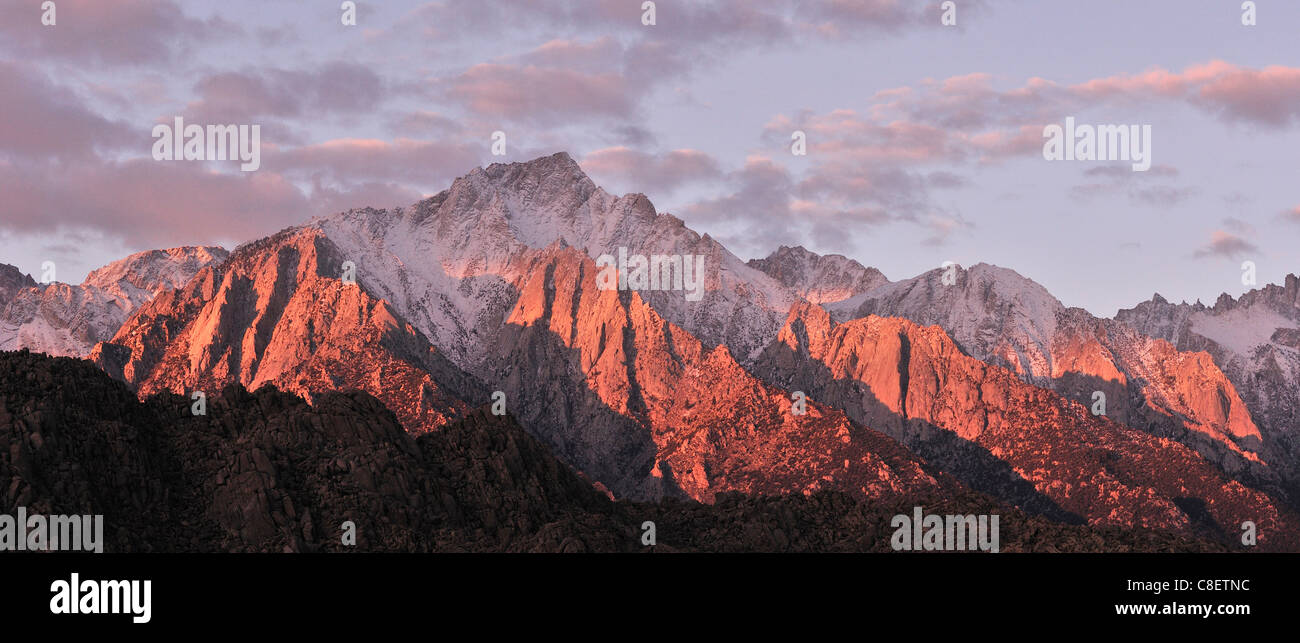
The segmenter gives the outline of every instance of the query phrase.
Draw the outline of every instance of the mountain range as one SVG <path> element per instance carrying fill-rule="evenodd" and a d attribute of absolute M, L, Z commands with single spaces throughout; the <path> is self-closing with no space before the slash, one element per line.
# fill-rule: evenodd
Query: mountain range
<path fill-rule="evenodd" d="M 1297 378 L 1300 373 L 1300 302 L 1296 277 L 1206 307 L 1152 299 L 1107 320 L 1064 305 L 1040 285 L 1008 269 L 983 264 L 945 267 L 899 282 L 846 257 L 787 246 L 747 263 L 638 194 L 615 197 L 596 186 L 567 154 L 474 169 L 440 193 L 405 208 L 353 210 L 315 219 L 233 249 L 194 247 L 140 253 L 95 271 L 79 286 L 39 283 L 10 266 L 0 266 L 0 347 L 85 359 L 139 398 L 150 418 L 185 417 L 197 393 L 213 396 L 212 409 L 242 408 L 292 462 L 240 471 L 270 475 L 304 466 L 328 478 L 332 443 L 295 432 L 324 432 L 319 415 L 365 415 L 365 438 L 422 462 L 366 475 L 402 484 L 376 502 L 410 502 L 411 528 L 441 523 L 456 502 L 427 507 L 440 483 L 413 483 L 457 440 L 482 440 L 464 433 L 508 431 L 510 467 L 542 467 L 565 497 L 537 502 L 575 512 L 572 548 L 618 550 L 632 520 L 607 507 L 675 508 L 707 523 L 726 513 L 812 511 L 808 503 L 843 502 L 848 513 L 942 502 L 962 512 L 1005 511 L 1035 530 L 1012 536 L 1027 549 L 1071 549 L 1082 533 L 1099 549 L 1241 548 L 1242 523 L 1254 523 L 1260 549 L 1300 551 Z M 208 508 L 211 531 L 187 535 L 193 548 L 312 549 L 324 533 L 281 510 L 252 535 L 239 532 L 239 519 Z M 679 290 L 611 287 L 606 256 L 649 257 L 703 258 L 703 296 L 696 301 Z M 522 503 L 484 525 L 480 541 L 460 534 L 441 543 L 386 534 L 385 549 L 566 548 L 500 534 L 534 534 L 539 518 Z M 677 541 L 681 549 L 878 549 L 879 542 L 800 531 L 784 523 L 761 542 L 712 535 Z M 200 495 L 222 488 L 200 479 L 223 464 L 203 460 L 199 441 L 179 469 L 199 468 L 202 476 L 156 483 Z M 287 502 L 337 519 L 332 497 L 306 500 L 285 489 Z M 161 422 L 208 424 L 215 440 L 235 439 L 231 423 L 192 417 Z M 27 422 L 5 384 L 6 423 Z M 31 364 L 14 352 L 17 367 L 52 373 L 72 367 Z M 307 495 L 324 480 L 287 473 Z M 59 465 L 48 459 L 26 462 L 30 476 Z M 512 468 L 495 482 L 519 492 Z M 316 461 L 293 460 L 301 447 Z"/>

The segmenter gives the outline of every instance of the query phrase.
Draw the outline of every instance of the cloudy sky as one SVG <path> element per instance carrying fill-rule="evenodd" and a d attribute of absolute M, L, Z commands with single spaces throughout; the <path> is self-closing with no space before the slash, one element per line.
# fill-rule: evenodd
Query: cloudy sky
<path fill-rule="evenodd" d="M 746 258 L 764 256 L 781 244 L 845 254 L 900 280 L 950 261 L 1004 265 L 1045 285 L 1066 303 L 1108 316 L 1157 292 L 1174 301 L 1241 293 L 1241 262 L 1255 261 L 1261 285 L 1300 267 L 1300 2 L 1258 0 L 1257 26 L 1243 26 L 1239 0 L 956 0 L 957 26 L 941 26 L 939 3 L 926 0 L 658 0 L 654 26 L 642 25 L 642 0 L 531 0 L 357 1 L 357 26 L 342 25 L 339 0 L 192 1 L 56 0 L 57 24 L 44 27 L 38 0 L 0 0 L 0 259 L 38 276 L 43 261 L 56 261 L 59 280 L 77 283 L 91 269 L 140 249 L 200 244 L 234 245 L 347 207 L 404 205 L 441 190 L 474 166 L 568 151 L 606 190 L 641 193 Z M 260 124 L 262 168 L 240 173 L 237 163 L 154 161 L 152 127 L 178 117 L 197 124 Z M 1043 160 L 1043 128 L 1069 116 L 1081 123 L 1151 125 L 1153 166 L 1140 174 L 1124 163 Z M 792 155 L 790 136 L 796 129 L 807 134 L 807 156 Z M 506 133 L 507 157 L 491 156 L 492 131 Z"/>

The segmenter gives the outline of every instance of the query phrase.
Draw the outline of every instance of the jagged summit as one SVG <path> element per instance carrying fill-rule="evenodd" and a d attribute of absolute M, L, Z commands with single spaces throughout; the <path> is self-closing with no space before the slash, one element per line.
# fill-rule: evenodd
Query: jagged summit
<path fill-rule="evenodd" d="M 512 168 L 518 168 L 526 172 L 550 173 L 555 172 L 570 172 L 574 175 L 586 178 L 586 174 L 568 152 L 560 151 L 549 155 L 540 156 L 530 160 L 505 163 L 493 163 L 485 168 L 475 168 L 482 169 L 487 175 L 495 175 L 508 171 Z"/>
<path fill-rule="evenodd" d="M 25 288 L 36 287 L 37 283 L 30 275 L 23 272 L 13 265 L 0 263 L 0 307 L 7 303 L 17 292 Z"/>
<path fill-rule="evenodd" d="M 710 236 L 696 233 L 675 216 L 658 214 L 649 198 L 639 192 L 616 197 L 595 185 L 567 153 L 559 153 L 520 163 L 496 164 L 477 169 L 453 181 L 449 189 L 402 210 L 353 210 L 313 221 L 362 272 L 375 276 L 376 294 L 394 303 L 437 344 L 464 359 L 481 352 L 465 321 L 500 317 L 511 303 L 512 288 L 525 274 L 531 254 L 561 241 L 594 259 L 604 255 L 704 257 L 704 294 L 700 301 L 687 301 L 681 290 L 643 293 L 662 314 L 711 346 L 726 344 L 740 359 L 752 355 L 774 338 L 786 311 L 799 296 L 768 275 L 746 264 Z"/>
<path fill-rule="evenodd" d="M 583 201 L 598 193 L 604 193 L 567 152 L 558 152 L 553 155 L 538 157 L 529 161 L 491 164 L 484 168 L 475 168 L 465 175 L 454 180 L 449 191 L 454 193 L 461 189 L 486 189 L 494 192 L 502 188 L 514 190 L 544 199 L 558 197 L 571 193 Z"/>
<path fill-rule="evenodd" d="M 828 303 L 842 301 L 889 283 L 888 279 L 878 269 L 866 267 L 854 260 L 838 254 L 821 255 L 810 251 L 802 246 L 782 246 L 765 258 L 749 260 L 749 265 L 773 277 L 786 286 L 795 290 L 802 297 L 814 303 Z"/>
<path fill-rule="evenodd" d="M 1145 335 L 1166 340 L 1182 351 L 1203 351 L 1223 370 L 1241 394 L 1264 437 L 1264 448 L 1284 477 L 1300 492 L 1300 400 L 1300 278 L 1288 273 L 1282 285 L 1268 284 L 1249 291 L 1235 298 L 1223 293 L 1210 308 L 1198 303 L 1173 304 L 1158 295 L 1131 308 L 1118 311 L 1114 319 Z"/>
<path fill-rule="evenodd" d="M 87 356 L 96 343 L 109 339 L 134 311 L 162 291 L 181 287 L 204 267 L 224 260 L 228 253 L 221 247 L 186 246 L 175 248 L 140 252 L 93 270 L 79 286 L 62 283 L 37 284 L 29 278 L 6 279 L 17 271 L 0 270 L 0 350 L 11 350 L 23 347 L 57 356 Z"/>
<path fill-rule="evenodd" d="M 1282 285 L 1270 283 L 1246 292 L 1236 298 L 1226 292 L 1221 292 L 1212 306 L 1206 306 L 1199 297 L 1193 302 L 1189 302 L 1185 299 L 1175 306 L 1188 307 L 1197 310 L 1211 310 L 1219 312 L 1230 310 L 1241 304 L 1251 304 L 1258 301 L 1273 300 L 1282 302 L 1282 311 L 1286 310 L 1290 303 L 1298 299 L 1294 294 L 1300 292 L 1300 276 L 1290 273 L 1284 276 Z M 1122 309 L 1116 318 L 1152 305 L 1175 305 L 1158 292 L 1154 292 L 1149 300 L 1136 304 L 1133 308 Z"/>
<path fill-rule="evenodd" d="M 1178 350 L 1169 343 L 1144 336 L 1121 323 L 1095 317 L 1083 309 L 1066 307 L 1043 286 L 1013 270 L 979 262 L 967 269 L 956 265 L 935 269 L 914 278 L 890 283 L 850 299 L 827 306 L 836 320 L 843 322 L 870 316 L 903 317 L 919 324 L 940 326 L 969 356 L 1009 369 L 1028 383 L 1050 389 L 1076 400 L 1089 401 L 1097 390 L 1108 398 L 1107 416 L 1156 435 L 1180 440 L 1227 467 L 1255 467 L 1268 453 L 1239 393 L 1207 355 Z"/>
<path fill-rule="evenodd" d="M 231 253 L 219 246 L 183 246 L 174 248 L 150 250 L 139 252 L 90 272 L 81 286 L 94 286 L 123 297 L 147 299 L 160 290 L 180 287 L 204 266 L 222 261 Z"/>
<path fill-rule="evenodd" d="M 1055 328 L 1055 318 L 1066 307 L 1041 285 L 1011 269 L 985 263 L 978 263 L 967 269 L 958 264 L 934 269 L 912 278 L 889 283 L 834 305 L 831 309 L 838 319 L 856 318 L 872 314 L 903 316 L 924 324 L 961 323 L 964 316 L 970 335 L 978 333 L 975 329 L 990 312 L 1004 315 L 1014 311 L 1012 323 L 1019 327 L 1039 333 L 1049 333 Z M 963 332 L 957 332 L 959 341 L 963 341 Z"/>

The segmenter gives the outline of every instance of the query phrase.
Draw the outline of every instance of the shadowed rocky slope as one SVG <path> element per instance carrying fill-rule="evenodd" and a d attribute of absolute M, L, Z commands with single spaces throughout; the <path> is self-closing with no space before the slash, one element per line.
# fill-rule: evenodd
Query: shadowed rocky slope
<path fill-rule="evenodd" d="M 829 488 L 873 499 L 904 493 L 953 490 L 953 480 L 925 468 L 922 462 L 891 438 L 853 423 L 840 411 L 811 402 L 802 416 L 791 413 L 791 393 L 764 384 L 743 369 L 725 347 L 709 348 L 687 332 L 664 319 L 636 293 L 598 288 L 596 264 L 573 248 L 555 246 L 538 257 L 504 326 L 490 344 L 495 349 L 483 379 L 503 387 L 512 411 L 563 458 L 623 496 L 650 500 L 676 492 L 707 503 L 718 493 L 736 491 L 752 494 L 804 493 Z"/>
<path fill-rule="evenodd" d="M 1237 388 L 1263 434 L 1265 454 L 1287 483 L 1293 497 L 1300 498 L 1300 276 L 1287 275 L 1282 285 L 1270 284 L 1248 292 L 1235 299 L 1225 293 L 1211 307 L 1200 304 L 1173 304 L 1157 294 L 1151 300 L 1117 313 L 1116 319 L 1144 334 L 1169 341 L 1181 351 L 1202 351 L 1210 356 Z"/>
<path fill-rule="evenodd" d="M 269 387 L 252 394 L 234 385 L 211 399 L 205 416 L 190 416 L 188 399 L 165 393 L 140 403 L 127 388 L 83 361 L 22 352 L 0 353 L 0 510 L 11 515 L 19 505 L 43 514 L 104 513 L 107 551 L 889 551 L 890 518 L 920 504 L 929 513 L 1001 513 L 1001 551 L 1216 551 L 1225 547 L 1172 534 L 1062 525 L 1005 508 L 978 494 L 963 491 L 940 499 L 921 494 L 870 504 L 838 492 L 772 497 L 718 496 L 712 506 L 673 498 L 657 504 L 612 502 L 506 417 L 476 411 L 429 434 L 413 437 L 377 400 L 363 393 L 321 395 L 313 405 Z M 356 523 L 357 546 L 341 545 L 341 527 L 346 520 Z M 657 547 L 641 545 L 641 524 L 656 522 Z"/>
<path fill-rule="evenodd" d="M 30 349 L 50 354 L 85 357 L 98 342 L 110 338 L 133 312 L 160 292 L 182 286 L 204 267 L 222 261 L 229 253 L 220 247 L 179 247 L 170 249 L 140 252 L 92 271 L 79 286 L 58 282 L 38 283 L 12 266 L 0 263 L 0 350 Z"/>
<path fill-rule="evenodd" d="M 1278 453 L 1266 450 L 1263 435 L 1234 384 L 1206 353 L 1181 350 L 1168 342 L 1146 336 L 1117 321 L 1096 318 L 1083 309 L 1066 307 L 1042 286 L 1008 269 L 979 263 L 969 268 L 937 269 L 914 278 L 879 286 L 855 297 L 825 306 L 838 322 L 874 315 L 906 318 L 918 324 L 940 326 L 964 352 L 991 365 L 1005 367 L 1027 383 L 1055 391 L 1068 398 L 1092 405 L 1095 391 L 1105 394 L 1105 415 L 1125 425 L 1189 445 L 1243 483 L 1279 492 Z"/>
<path fill-rule="evenodd" d="M 213 392 L 235 382 L 255 391 L 266 383 L 308 398 L 325 391 L 365 390 L 384 401 L 411 431 L 426 431 L 462 414 L 471 406 L 487 400 L 480 384 L 449 361 L 384 301 L 370 296 L 357 282 L 344 282 L 345 262 L 331 242 L 313 229 L 287 231 L 238 248 L 226 262 L 205 268 L 183 288 L 166 291 L 140 309 L 110 341 L 98 345 L 89 357 L 112 375 L 127 382 L 142 395 L 165 391 L 188 395 L 195 391 Z"/>
<path fill-rule="evenodd" d="M 1227 478 L 1198 453 L 1172 440 L 1157 438 L 1090 413 L 1083 405 L 1021 382 L 1014 373 L 969 357 L 938 327 L 921 327 L 907 320 L 872 316 L 835 325 L 821 307 L 806 303 L 793 309 L 779 340 L 770 347 L 756 368 L 769 380 L 845 410 L 851 418 L 896 437 L 934 465 L 982 491 L 995 494 L 1028 509 L 1063 520 L 1078 519 L 1090 524 L 1168 529 L 1208 537 L 1233 538 L 1244 521 L 1254 521 L 1274 549 L 1295 549 L 1298 530 L 1296 516 L 1264 493 Z"/>

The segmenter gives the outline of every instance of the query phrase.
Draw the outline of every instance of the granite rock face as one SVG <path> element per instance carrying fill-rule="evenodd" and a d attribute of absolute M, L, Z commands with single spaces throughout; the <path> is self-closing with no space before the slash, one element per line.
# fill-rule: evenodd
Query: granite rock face
<path fill-rule="evenodd" d="M 1275 549 L 1296 548 L 1298 519 L 1290 509 L 1266 493 L 1229 478 L 1192 449 L 1169 439 L 1155 437 L 1093 414 L 1084 405 L 1025 383 L 1008 369 L 993 366 L 965 354 L 943 330 L 935 326 L 923 327 L 904 319 L 870 316 L 836 325 L 822 308 L 808 304 L 792 309 L 786 327 L 755 368 L 769 380 L 806 393 L 813 399 L 845 410 L 851 419 L 892 435 L 935 466 L 976 488 L 1058 520 L 1123 527 L 1168 530 L 1208 537 L 1231 537 L 1246 520 L 1265 526 Z"/>
<path fill-rule="evenodd" d="M 454 365 L 386 301 L 372 296 L 356 281 L 345 279 L 345 260 L 331 242 L 313 229 L 292 229 L 239 248 L 221 265 L 204 267 L 185 287 L 163 292 L 140 309 L 110 340 L 97 346 L 89 358 L 145 396 L 164 391 L 191 396 L 193 391 L 213 392 L 234 383 L 254 391 L 266 384 L 313 399 L 316 394 L 333 391 L 364 390 L 376 396 L 398 415 L 405 427 L 418 433 L 441 425 L 488 399 L 479 382 Z"/>
<path fill-rule="evenodd" d="M 1146 335 L 1166 340 L 1182 351 L 1199 351 L 1209 356 L 1239 391 L 1262 434 L 1264 456 L 1279 472 L 1293 496 L 1300 497 L 1300 276 L 1287 275 L 1282 285 L 1270 284 L 1250 291 L 1235 299 L 1224 294 L 1210 307 L 1199 302 L 1174 304 L 1157 294 L 1151 300 L 1118 312 L 1116 320 Z"/>
<path fill-rule="evenodd" d="M 613 502 L 507 417 L 478 410 L 418 438 L 402 429 L 395 416 L 365 392 L 324 394 L 312 404 L 268 386 L 252 394 L 235 385 L 210 398 L 204 415 L 193 416 L 190 399 L 164 393 L 141 402 L 123 385 L 82 361 L 22 352 L 0 353 L 0 512 L 11 514 L 21 505 L 31 514 L 104 514 L 106 551 L 405 551 L 428 552 L 479 551 L 596 552 L 683 551 L 889 551 L 890 518 L 920 505 L 929 513 L 999 513 L 1001 551 L 1222 551 L 1226 546 L 1158 530 L 1144 532 L 1059 524 L 1001 505 L 987 496 L 960 490 L 940 497 L 924 493 L 871 503 L 834 491 L 776 497 L 721 493 L 711 505 L 671 498 L 659 503 Z M 655 522 L 656 544 L 648 547 L 641 541 L 645 521 Z M 355 524 L 355 546 L 343 544 L 345 521 Z"/>
<path fill-rule="evenodd" d="M 12 266 L 0 263 L 0 350 L 28 349 L 53 355 L 86 357 L 98 342 L 109 339 L 138 308 L 161 292 L 183 286 L 203 268 L 223 261 L 228 254 L 223 248 L 212 246 L 190 246 L 136 253 L 91 272 L 81 284 L 75 285 L 60 282 L 38 283 Z"/>
<path fill-rule="evenodd" d="M 1006 368 L 1025 382 L 1091 406 L 1097 392 L 1105 395 L 1105 416 L 1158 437 L 1172 439 L 1193 448 L 1233 478 L 1287 497 L 1282 481 L 1286 457 L 1267 445 L 1268 441 L 1245 397 L 1248 393 L 1198 346 L 1167 341 L 1159 334 L 1150 336 L 1121 321 L 1099 318 L 1082 309 L 1066 307 L 1044 287 L 1011 270 L 986 264 L 977 264 L 968 268 L 954 265 L 897 282 L 882 285 L 845 300 L 824 305 L 836 321 L 845 322 L 870 316 L 905 318 L 922 326 L 937 325 L 967 354 L 989 364 Z"/>

